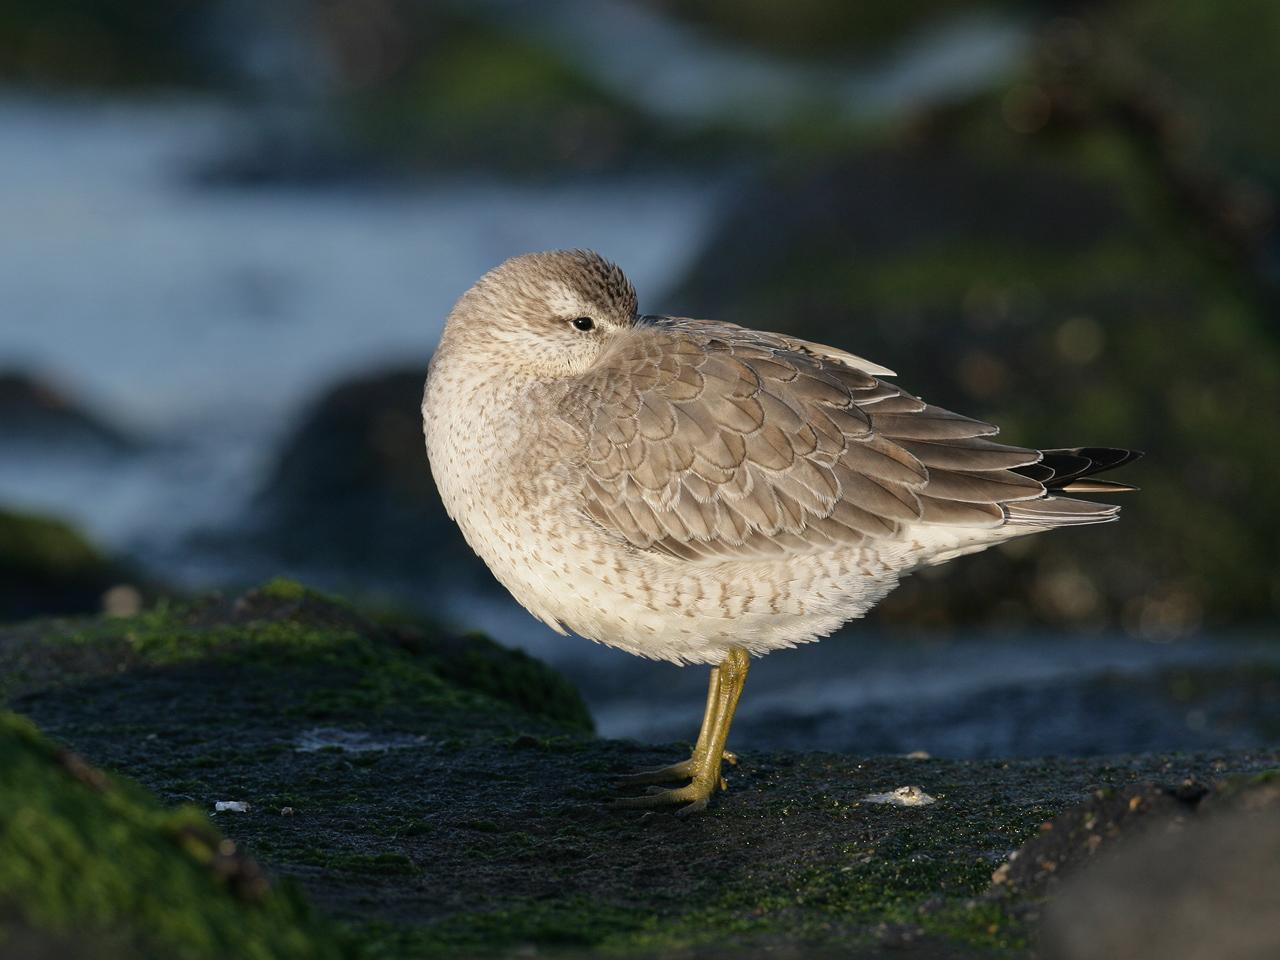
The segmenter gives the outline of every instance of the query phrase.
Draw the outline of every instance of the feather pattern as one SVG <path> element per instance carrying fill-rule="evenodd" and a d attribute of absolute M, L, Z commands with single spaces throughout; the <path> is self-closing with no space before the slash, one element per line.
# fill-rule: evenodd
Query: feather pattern
<path fill-rule="evenodd" d="M 1008 525 L 1048 526 L 1106 521 L 1114 517 L 1117 508 L 1050 496 L 1060 492 L 1085 492 L 1090 474 L 1133 459 L 1126 452 L 1089 448 L 1043 452 L 994 442 L 997 427 L 928 404 L 881 378 L 892 371 L 834 348 L 718 322 L 651 316 L 608 349 L 590 369 L 570 383 L 561 406 L 579 438 L 575 459 L 584 465 L 582 494 L 587 514 L 633 546 L 696 562 L 733 560 L 782 553 L 813 553 L 868 540 L 898 538 L 921 525 L 992 528 Z"/>

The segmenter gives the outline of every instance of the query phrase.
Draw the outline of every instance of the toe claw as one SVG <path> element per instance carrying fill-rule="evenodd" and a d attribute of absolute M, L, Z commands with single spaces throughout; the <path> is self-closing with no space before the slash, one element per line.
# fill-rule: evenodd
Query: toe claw
<path fill-rule="evenodd" d="M 675 815 L 679 817 L 684 817 L 694 813 L 705 811 L 709 800 L 706 796 L 702 796 L 675 811 Z"/>
<path fill-rule="evenodd" d="M 676 788 L 649 787 L 646 793 L 642 795 L 618 798 L 612 801 L 610 807 L 617 809 L 649 809 L 668 805 L 685 804 L 677 812 L 684 815 L 705 809 L 708 799 L 713 791 L 706 782 L 695 781 L 685 786 Z"/>
<path fill-rule="evenodd" d="M 683 816 L 702 811 L 707 807 L 709 799 L 716 790 L 727 790 L 727 781 L 719 772 L 719 763 L 712 764 L 708 756 L 696 754 L 686 760 L 663 767 L 645 770 L 615 777 L 615 786 L 645 788 L 641 794 L 618 798 L 609 805 L 616 809 L 650 809 L 663 806 L 682 804 L 676 812 Z M 720 761 L 732 765 L 738 763 L 738 756 L 724 750 Z M 664 787 L 657 785 L 678 781 L 689 781 L 682 786 Z"/>
<path fill-rule="evenodd" d="M 663 767 L 639 771 L 629 774 L 620 775 L 615 778 L 615 783 L 619 786 L 640 786 L 650 784 L 670 782 L 689 779 L 693 776 L 692 764 L 689 760 Z"/>

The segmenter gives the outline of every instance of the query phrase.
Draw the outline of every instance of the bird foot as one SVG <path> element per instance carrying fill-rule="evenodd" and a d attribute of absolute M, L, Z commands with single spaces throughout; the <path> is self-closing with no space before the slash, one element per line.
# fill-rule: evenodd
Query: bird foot
<path fill-rule="evenodd" d="M 673 782 L 694 779 L 700 769 L 699 758 L 695 755 L 683 761 L 665 766 L 617 776 L 616 783 L 620 786 L 635 786 Z M 730 751 L 723 751 L 721 761 L 735 766 L 738 762 L 738 757 Z"/>
<path fill-rule="evenodd" d="M 647 786 L 645 793 L 638 796 L 618 798 L 611 805 L 621 809 L 650 809 L 664 806 L 684 804 L 676 812 L 680 817 L 705 809 L 710 798 L 717 789 L 723 791 L 727 789 L 727 782 L 720 772 L 721 763 L 737 764 L 738 756 L 724 750 L 718 759 L 713 760 L 709 757 L 695 755 L 684 761 L 666 766 L 619 777 L 617 781 L 620 786 Z M 689 784 L 674 788 L 659 788 L 653 784 L 688 780 Z"/>
<path fill-rule="evenodd" d="M 677 816 L 684 816 L 705 810 L 710 798 L 717 788 L 724 789 L 725 785 L 723 778 L 717 776 L 714 780 L 704 777 L 693 778 L 688 785 L 675 788 L 661 788 L 651 785 L 643 795 L 615 799 L 610 806 L 617 809 L 647 809 L 684 804 L 675 811 Z"/>

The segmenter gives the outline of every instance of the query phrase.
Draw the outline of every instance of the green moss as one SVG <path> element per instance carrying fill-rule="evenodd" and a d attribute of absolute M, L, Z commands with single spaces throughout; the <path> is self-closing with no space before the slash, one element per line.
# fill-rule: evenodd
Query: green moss
<path fill-rule="evenodd" d="M 415 929 L 364 923 L 356 928 L 373 956 L 503 955 L 521 945 L 536 944 L 541 948 L 589 948 L 593 956 L 646 956 L 758 949 L 762 944 L 781 943 L 815 948 L 872 949 L 883 936 L 900 936 L 969 949 L 988 957 L 1020 955 L 1029 941 L 1025 920 L 1007 901 L 987 896 L 993 861 L 984 852 L 995 842 L 1007 850 L 1033 834 L 1050 811 L 1036 803 L 1020 809 L 992 802 L 983 809 L 939 815 L 923 822 L 915 814 L 834 802 L 826 803 L 833 821 L 849 823 L 845 836 L 879 834 L 877 842 L 838 841 L 814 863 L 799 858 L 744 871 L 711 872 L 696 890 L 674 898 L 659 885 L 644 904 L 576 894 L 536 898 L 506 898 Z M 507 848 L 506 858 L 537 856 L 537 839 L 490 824 L 460 823 L 462 827 L 490 832 Z M 783 835 L 789 828 L 789 805 L 772 811 L 766 800 L 743 821 L 771 823 Z M 735 817 L 717 817 L 711 833 L 733 836 Z M 518 838 L 530 852 L 517 853 L 510 844 Z M 547 879 L 555 879 L 556 863 L 546 865 Z M 671 829 L 655 819 L 649 830 Z M 575 843 L 568 830 L 559 842 Z M 619 824 L 619 833 L 639 840 Z"/>
<path fill-rule="evenodd" d="M 326 865 L 332 869 L 373 874 L 411 876 L 421 872 L 410 858 L 401 854 L 389 853 L 380 853 L 373 855 L 354 855 L 331 858 Z"/>
<path fill-rule="evenodd" d="M 107 563 L 100 553 L 70 525 L 55 518 L 0 509 L 0 576 L 14 573 L 51 578 L 70 578 L 98 572 Z"/>
<path fill-rule="evenodd" d="M 436 657 L 433 662 L 436 672 L 447 681 L 515 705 L 530 713 L 554 720 L 573 730 L 589 733 L 594 729 L 592 718 L 578 691 L 559 674 L 523 651 L 506 649 L 481 634 L 472 633 L 465 636 L 462 643 L 455 645 L 450 654 Z"/>
<path fill-rule="evenodd" d="M 42 737 L 30 723 L 12 714 L 0 714 L 0 901 L 0 936 L 16 937 L 21 943 L 102 944 L 101 956 L 163 956 L 177 958 L 334 958 L 349 955 L 291 888 L 270 888 L 260 872 L 194 808 L 165 809 L 141 790 L 86 766 Z"/>
<path fill-rule="evenodd" d="M 509 650 L 476 633 L 460 639 L 431 626 L 418 627 L 402 642 L 343 601 L 320 594 L 292 580 L 275 579 L 237 601 L 237 622 L 229 622 L 226 613 L 213 613 L 207 603 L 161 603 L 135 617 L 84 621 L 67 628 L 49 628 L 40 643 L 79 651 L 79 656 L 61 657 L 54 671 L 33 666 L 21 647 L 0 652 L 0 697 L 34 683 L 66 683 L 77 679 L 79 668 L 91 674 L 129 663 L 163 667 L 207 663 L 294 674 L 298 681 L 278 705 L 280 711 L 316 717 L 355 716 L 367 723 L 381 716 L 427 711 L 438 720 L 452 714 L 482 713 L 518 727 L 521 713 L 553 722 L 555 730 L 592 731 L 591 717 L 579 693 L 555 671 L 521 651 Z"/>
<path fill-rule="evenodd" d="M 258 588 L 258 592 L 268 599 L 280 601 L 300 601 L 309 594 L 309 589 L 299 581 L 285 577 L 275 577 Z"/>
<path fill-rule="evenodd" d="M 911 931 L 912 935 L 982 950 L 984 956 L 998 957 L 1027 947 L 1025 923 L 1010 914 L 1002 902 L 979 897 L 990 877 L 989 863 L 962 864 L 958 875 L 955 863 L 934 864 L 870 862 L 849 870 L 818 870 L 770 883 L 737 883 L 725 877 L 728 889 L 717 895 L 697 897 L 676 908 L 658 911 L 646 906 L 620 906 L 582 896 L 506 901 L 500 907 L 459 914 L 429 927 L 403 929 L 374 924 L 358 926 L 356 936 L 367 945 L 370 957 L 449 956 L 461 951 L 482 955 L 504 954 L 517 945 L 590 948 L 595 956 L 648 956 L 733 950 L 771 942 L 820 946 L 838 943 L 845 949 L 875 944 L 878 930 L 893 927 Z"/>

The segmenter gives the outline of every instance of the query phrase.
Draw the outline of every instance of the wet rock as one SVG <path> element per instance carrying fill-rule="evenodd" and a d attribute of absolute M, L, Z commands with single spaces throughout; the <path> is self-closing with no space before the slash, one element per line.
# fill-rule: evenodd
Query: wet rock
<path fill-rule="evenodd" d="M 1046 956 L 1055 960 L 1082 960 L 1100 957 L 1123 957 L 1135 960 L 1247 960 L 1280 955 L 1280 784 L 1273 775 L 1269 781 L 1234 791 L 1230 799 L 1205 804 L 1205 812 L 1189 821 L 1165 818 L 1158 829 L 1147 830 L 1066 883 L 1046 909 L 1044 939 Z"/>
<path fill-rule="evenodd" d="M 1136 785 L 1120 791 L 1099 789 L 1085 802 L 1040 825 L 1037 833 L 993 874 L 993 885 L 1008 891 L 1039 894 L 1111 849 L 1121 840 L 1131 838 L 1145 829 L 1155 827 L 1163 831 L 1180 831 L 1195 813 L 1195 807 L 1209 790 L 1202 785 L 1190 782 L 1174 790 L 1148 783 Z"/>
<path fill-rule="evenodd" d="M 62 390 L 21 371 L 0 371 L 0 448 L 6 448 L 6 455 L 20 455 L 27 450 L 39 453 L 64 452 L 117 455 L 138 449 L 138 442 L 122 430 L 97 416 Z"/>
<path fill-rule="evenodd" d="M 443 510 L 429 470 L 419 411 L 426 370 L 425 357 L 421 366 L 354 379 L 335 386 L 315 403 L 285 446 L 256 506 L 256 541 L 271 554 L 288 564 L 412 584 L 496 586 Z"/>

